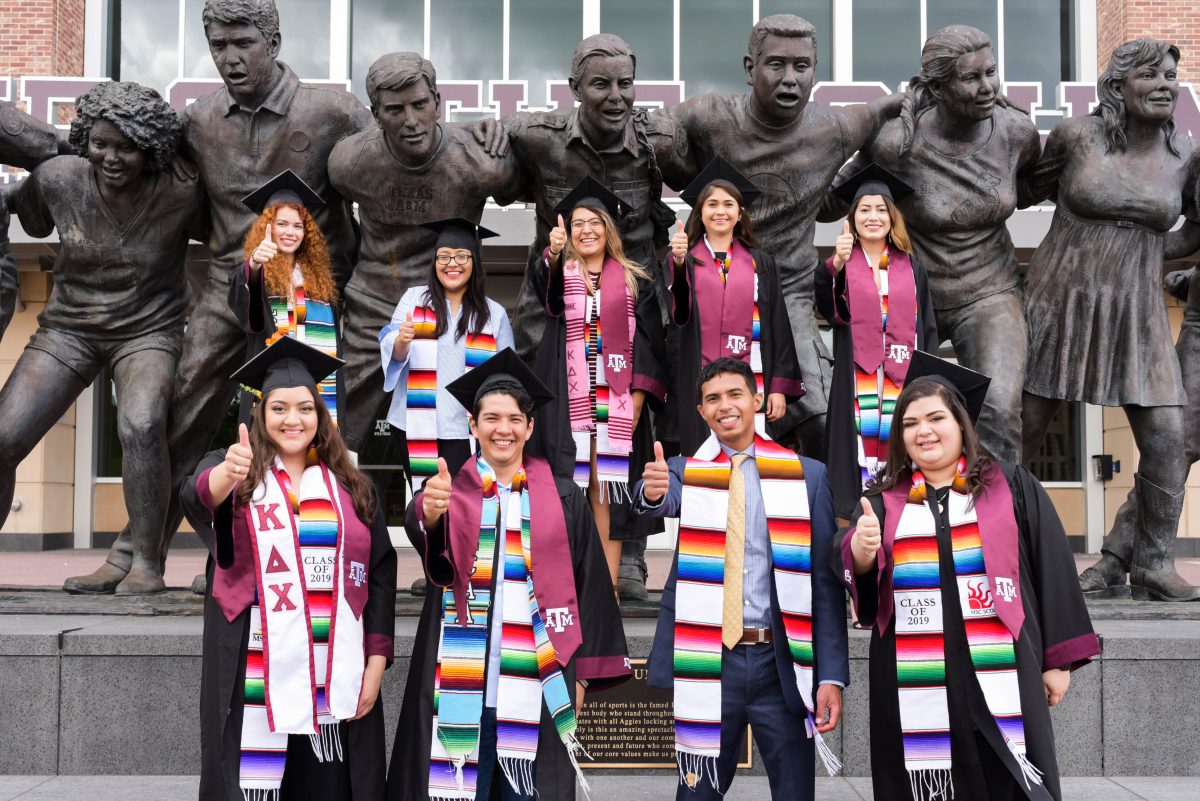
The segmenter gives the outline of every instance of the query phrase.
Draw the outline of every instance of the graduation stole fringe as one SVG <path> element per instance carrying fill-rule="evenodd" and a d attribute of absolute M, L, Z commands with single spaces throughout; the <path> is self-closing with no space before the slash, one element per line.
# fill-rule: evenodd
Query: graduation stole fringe
<path fill-rule="evenodd" d="M 688 461 L 684 470 L 677 567 L 674 678 L 676 753 L 681 782 L 691 787 L 705 779 L 717 788 L 716 762 L 720 751 L 722 639 L 725 546 L 731 461 L 712 435 Z M 771 544 L 773 575 L 797 688 L 807 710 L 806 729 L 831 776 L 842 767 L 814 727 L 810 512 L 802 464 L 795 453 L 760 435 L 755 437 L 755 454 Z"/>
<path fill-rule="evenodd" d="M 338 578 L 342 576 L 341 509 L 335 479 L 311 451 L 297 493 L 279 461 L 255 491 L 249 510 L 257 580 L 257 599 L 250 609 L 239 776 L 239 784 L 247 801 L 277 799 L 285 767 L 289 734 L 308 734 L 319 761 L 343 760 L 339 721 L 356 715 L 365 664 L 363 622 L 352 613 Z"/>
<path fill-rule="evenodd" d="M 410 467 L 410 483 L 414 494 L 419 491 L 425 479 L 436 474 L 438 456 L 436 402 L 438 380 L 437 363 L 438 340 L 435 333 L 437 321 L 436 311 L 430 306 L 416 306 L 412 314 L 415 335 L 409 349 L 406 394 L 406 434 Z M 484 362 L 496 353 L 496 342 L 493 330 L 493 323 L 490 319 L 483 332 L 466 334 L 465 373 Z"/>
<path fill-rule="evenodd" d="M 590 296 L 582 266 L 573 262 L 564 266 L 564 286 L 569 406 L 572 436 L 576 453 L 573 477 L 576 484 L 586 490 L 590 484 L 591 444 L 595 439 L 597 475 L 602 499 L 632 501 L 629 486 L 629 456 L 633 447 L 633 414 L 632 389 L 620 394 L 610 389 L 605 376 L 605 359 L 623 359 L 627 369 L 632 369 L 635 325 L 634 301 L 626 290 L 626 319 L 628 327 L 628 345 L 623 353 L 606 355 L 604 351 L 600 291 Z M 587 375 L 588 381 L 572 380 L 572 376 Z M 618 291 L 624 288 L 622 284 L 606 291 Z"/>
<path fill-rule="evenodd" d="M 950 726 L 946 687 L 943 610 L 935 516 L 927 503 L 928 491 L 923 475 L 914 469 L 909 497 L 896 530 L 894 546 L 893 599 L 895 604 L 897 681 L 905 765 L 915 801 L 952 798 Z M 958 475 L 948 494 L 951 541 L 958 593 L 972 665 L 990 711 L 1007 746 L 1021 768 L 1026 784 L 1041 784 L 1041 772 L 1027 759 L 1013 636 L 997 616 L 986 570 L 975 507 L 963 474 L 964 462 L 960 460 Z"/>
<path fill-rule="evenodd" d="M 515 476 L 505 512 L 504 548 L 501 568 L 504 585 L 502 614 L 502 631 L 501 650 L 499 683 L 497 693 L 497 761 L 516 793 L 534 795 L 533 769 L 538 747 L 541 706 L 544 701 L 583 788 L 588 789 L 576 760 L 583 751 L 576 738 L 577 723 L 573 701 L 545 628 L 534 590 L 530 546 L 530 509 L 524 468 Z M 429 801 L 476 798 L 479 732 L 484 700 L 488 623 L 497 529 L 501 511 L 494 472 L 481 458 L 475 463 L 482 479 L 483 495 L 479 541 L 469 587 L 468 607 L 471 620 L 460 625 L 451 588 L 443 591 L 442 629 L 434 691 L 434 736 L 431 743 Z"/>
<path fill-rule="evenodd" d="M 288 336 L 332 356 L 337 356 L 337 340 L 332 307 L 325 302 L 307 298 L 303 285 L 297 285 L 294 290 L 294 299 L 272 296 L 268 299 L 276 330 L 269 335 L 266 343 L 269 347 L 282 336 Z M 328 410 L 334 423 L 337 424 L 336 372 L 318 384 L 318 391 Z"/>

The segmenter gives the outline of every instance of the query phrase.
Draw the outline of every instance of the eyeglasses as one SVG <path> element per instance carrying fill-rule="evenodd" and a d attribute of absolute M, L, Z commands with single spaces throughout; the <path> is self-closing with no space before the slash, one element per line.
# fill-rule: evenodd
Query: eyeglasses
<path fill-rule="evenodd" d="M 452 259 L 457 266 L 464 266 L 472 260 L 472 255 L 468 254 L 461 254 L 449 255 L 443 254 L 436 256 L 436 264 L 443 266 L 449 265 Z"/>
<path fill-rule="evenodd" d="M 604 230 L 604 221 L 600 218 L 593 218 L 588 220 L 576 220 L 571 222 L 571 227 L 572 231 L 581 231 L 585 229 Z"/>

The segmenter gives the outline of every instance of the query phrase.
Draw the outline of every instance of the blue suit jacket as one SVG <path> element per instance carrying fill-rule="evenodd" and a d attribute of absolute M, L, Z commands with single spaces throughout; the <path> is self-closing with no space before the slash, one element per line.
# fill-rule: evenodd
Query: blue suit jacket
<path fill-rule="evenodd" d="M 849 679 L 844 588 L 830 566 L 830 549 L 837 529 L 831 490 L 823 463 L 800 456 L 805 475 L 811 518 L 812 541 L 811 548 L 813 608 L 812 613 L 814 657 L 815 661 L 813 695 L 821 682 L 835 681 L 848 686 Z M 678 554 L 678 545 L 672 569 L 663 592 L 656 631 L 648 665 L 647 683 L 651 686 L 669 689 L 673 687 L 673 655 L 675 619 L 675 590 Z M 776 591 L 771 583 L 771 608 L 774 651 L 788 708 L 797 715 L 805 714 L 804 705 L 794 681 L 794 668 L 788 648 Z M 682 475 L 687 457 L 680 456 L 669 459 L 670 487 L 661 505 L 649 510 L 640 503 L 642 486 L 640 480 L 634 487 L 635 509 L 639 514 L 660 517 L 677 517 L 682 499 Z"/>

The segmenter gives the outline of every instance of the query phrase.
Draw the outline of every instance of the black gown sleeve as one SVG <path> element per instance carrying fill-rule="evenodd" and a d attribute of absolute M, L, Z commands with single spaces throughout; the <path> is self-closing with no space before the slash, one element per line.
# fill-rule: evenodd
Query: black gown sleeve
<path fill-rule="evenodd" d="M 564 313 L 565 309 L 563 298 L 565 289 L 562 265 L 562 254 L 557 265 L 551 265 L 548 261 L 549 248 L 546 248 L 533 262 L 529 273 L 531 290 L 548 314 L 554 317 L 559 317 Z"/>
<path fill-rule="evenodd" d="M 194 472 L 184 483 L 180 491 L 180 499 L 185 516 L 213 558 L 225 570 L 233 565 L 232 502 L 233 493 L 213 509 L 207 483 L 209 471 L 224 461 L 225 449 L 208 452 L 197 466 Z"/>
<path fill-rule="evenodd" d="M 667 313 L 672 324 L 681 328 L 687 326 L 691 320 L 692 314 L 694 287 L 694 259 L 689 253 L 682 264 L 677 265 L 672 254 L 668 253 L 663 264 L 662 275 L 672 277 L 668 292 L 670 308 Z"/>
<path fill-rule="evenodd" d="M 422 517 L 422 509 L 423 493 L 418 493 L 407 507 L 405 517 L 405 530 L 408 538 L 421 557 L 427 580 L 432 584 L 439 587 L 448 587 L 453 582 L 454 574 L 448 539 L 446 535 L 447 528 L 444 515 L 441 525 L 430 531 L 426 531 Z"/>
<path fill-rule="evenodd" d="M 1053 504 L 1041 484 L 1024 466 L 1016 466 L 1012 471 L 1011 486 L 1015 510 L 1022 535 L 1026 538 L 1031 569 L 1031 583 L 1036 593 L 1043 647 L 1042 669 L 1074 669 L 1085 664 L 1100 652 L 1099 643 L 1092 626 L 1077 577 L 1077 570 L 1067 537 Z"/>
<path fill-rule="evenodd" d="M 940 336 L 938 332 L 935 309 L 927 274 L 915 255 L 912 255 L 911 260 L 914 273 L 914 282 L 917 294 L 918 312 L 918 342 L 919 348 L 934 355 L 938 354 L 940 342 Z"/>
<path fill-rule="evenodd" d="M 878 599 L 879 587 L 877 570 L 872 570 L 863 575 L 855 575 L 853 561 L 850 550 L 850 541 L 856 525 L 863 512 L 861 502 L 855 505 L 849 526 L 838 531 L 829 554 L 830 566 L 850 595 L 859 622 L 868 626 L 873 624 L 878 613 Z M 885 524 L 885 510 L 881 495 L 866 496 L 879 520 L 882 531 Z"/>
<path fill-rule="evenodd" d="M 381 655 L 387 659 L 387 667 L 391 666 L 394 658 L 395 610 L 397 572 L 397 555 L 389 536 L 386 518 L 376 492 L 374 500 L 374 521 L 371 527 L 371 561 L 368 573 L 368 598 L 363 614 L 364 640 L 366 656 Z"/>
<path fill-rule="evenodd" d="M 265 333 L 267 321 L 270 317 L 269 301 L 266 293 L 264 273 L 262 268 L 252 271 L 248 260 L 230 270 L 228 304 L 242 327 L 248 334 L 261 335 Z"/>
<path fill-rule="evenodd" d="M 576 679 L 589 681 L 589 689 L 610 687 L 630 678 L 631 671 L 623 626 L 592 514 L 582 490 L 566 479 L 557 479 L 557 483 L 565 517 L 574 565 L 574 578 L 579 607 L 582 643 L 574 655 Z"/>
<path fill-rule="evenodd" d="M 632 389 L 639 389 L 647 392 L 647 399 L 653 402 L 657 410 L 661 409 L 665 400 L 667 380 L 666 371 L 666 344 L 661 311 L 653 283 L 641 281 L 635 308 L 635 334 L 633 346 L 633 370 Z"/>
<path fill-rule="evenodd" d="M 783 295 L 779 270 L 772 256 L 757 250 L 754 255 L 763 264 L 759 274 L 766 279 L 760 283 L 759 298 L 762 316 L 770 320 L 769 327 L 762 337 L 771 336 L 771 358 L 769 382 L 765 389 L 767 393 L 781 393 L 791 401 L 804 396 L 803 376 L 799 365 L 795 342 L 791 330 L 791 325 Z"/>
<path fill-rule="evenodd" d="M 847 295 L 847 287 L 845 269 L 838 270 L 835 275 L 831 269 L 830 260 L 818 264 L 814 273 L 814 301 L 818 312 L 831 326 L 840 327 L 849 325 L 851 318 Z"/>

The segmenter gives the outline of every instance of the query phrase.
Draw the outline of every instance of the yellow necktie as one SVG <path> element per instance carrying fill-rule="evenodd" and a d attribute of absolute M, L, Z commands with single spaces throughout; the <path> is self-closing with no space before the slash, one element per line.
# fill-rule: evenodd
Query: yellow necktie
<path fill-rule="evenodd" d="M 731 460 L 732 465 L 729 480 L 727 530 L 725 548 L 722 640 L 725 647 L 732 649 L 738 644 L 744 634 L 743 613 L 743 575 L 745 528 L 745 500 L 744 477 L 740 467 L 749 456 L 745 454 L 734 454 Z"/>

